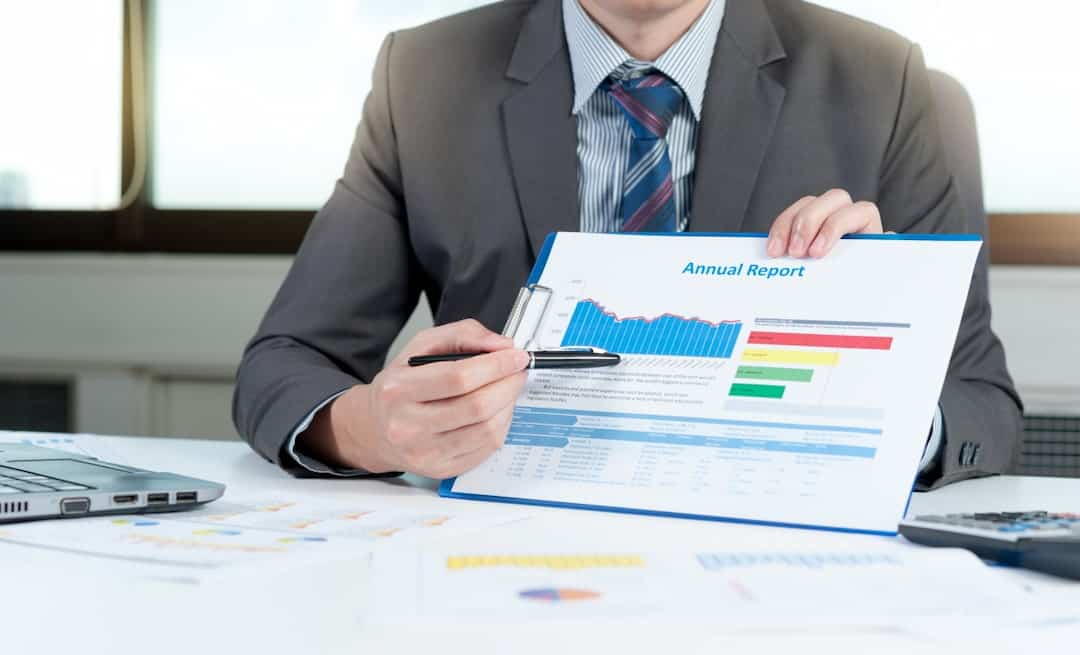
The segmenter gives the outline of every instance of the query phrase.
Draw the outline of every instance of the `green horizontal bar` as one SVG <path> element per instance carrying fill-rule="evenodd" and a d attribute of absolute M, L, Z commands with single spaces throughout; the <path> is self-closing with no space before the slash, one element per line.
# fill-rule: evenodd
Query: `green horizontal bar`
<path fill-rule="evenodd" d="M 813 369 L 788 368 L 776 367 L 754 366 L 739 366 L 735 378 L 800 382 L 810 382 L 813 375 Z"/>
<path fill-rule="evenodd" d="M 730 389 L 729 396 L 782 399 L 785 390 L 785 386 L 733 383 Z"/>

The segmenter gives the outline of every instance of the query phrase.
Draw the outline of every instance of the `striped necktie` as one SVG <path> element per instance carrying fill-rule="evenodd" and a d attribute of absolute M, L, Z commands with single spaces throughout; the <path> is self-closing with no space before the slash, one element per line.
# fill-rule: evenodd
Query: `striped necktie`
<path fill-rule="evenodd" d="M 633 133 L 624 181 L 620 216 L 622 232 L 672 232 L 677 230 L 677 223 L 671 162 L 665 137 L 683 97 L 681 89 L 669 78 L 656 71 L 648 75 L 610 84 L 608 91 L 627 119 Z"/>

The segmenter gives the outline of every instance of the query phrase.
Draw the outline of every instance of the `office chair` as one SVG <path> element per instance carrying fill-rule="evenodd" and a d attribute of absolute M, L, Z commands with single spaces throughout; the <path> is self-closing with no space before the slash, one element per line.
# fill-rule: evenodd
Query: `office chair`
<path fill-rule="evenodd" d="M 987 220 L 981 175 L 981 164 L 974 108 L 970 97 L 962 85 L 954 78 L 940 71 L 930 70 L 929 77 L 947 162 L 954 177 L 955 186 L 967 211 L 968 222 L 965 228 L 968 232 L 977 233 L 986 238 L 987 232 Z M 981 252 L 985 256 L 987 248 Z"/>

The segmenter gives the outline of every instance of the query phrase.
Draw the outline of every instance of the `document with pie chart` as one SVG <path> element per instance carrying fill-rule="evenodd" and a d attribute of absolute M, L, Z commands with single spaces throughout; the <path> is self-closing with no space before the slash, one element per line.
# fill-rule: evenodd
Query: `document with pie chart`
<path fill-rule="evenodd" d="M 759 624 L 773 630 L 798 626 L 894 624 L 922 617 L 992 617 L 996 626 L 1021 619 L 1008 581 L 998 578 L 970 552 L 957 549 L 921 549 L 896 540 L 872 539 L 859 543 L 798 538 L 779 544 L 761 534 L 722 551 L 698 550 L 647 552 L 565 549 L 567 534 L 548 540 L 538 535 L 526 551 L 422 549 L 387 550 L 374 554 L 368 613 L 375 623 L 431 626 L 435 624 L 474 625 L 542 623 L 553 627 L 558 622 L 581 622 L 595 629 L 602 621 L 646 621 L 649 625 L 705 621 L 716 629 Z M 1055 611 L 1037 604 L 1023 610 L 1037 615 Z M 547 551 L 543 546 L 564 546 Z"/>
<path fill-rule="evenodd" d="M 660 235 L 560 233 L 549 236 L 509 318 L 506 330 L 520 348 L 597 348 L 620 354 L 623 361 L 611 368 L 531 371 L 503 447 L 478 467 L 441 485 L 443 496 L 894 534 L 905 509 L 930 432 L 981 243 L 975 235 L 878 235 L 845 238 L 823 259 L 768 258 L 763 235 Z"/>

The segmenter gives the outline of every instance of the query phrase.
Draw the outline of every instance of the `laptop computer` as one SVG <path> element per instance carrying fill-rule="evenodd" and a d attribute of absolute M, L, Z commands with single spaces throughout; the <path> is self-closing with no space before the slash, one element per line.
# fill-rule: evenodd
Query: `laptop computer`
<path fill-rule="evenodd" d="M 178 511 L 202 505 L 221 497 L 225 488 L 223 484 L 167 473 L 150 471 L 107 462 L 58 450 L 23 444 L 0 444 L 0 523 L 39 519 L 99 515 Z"/>

